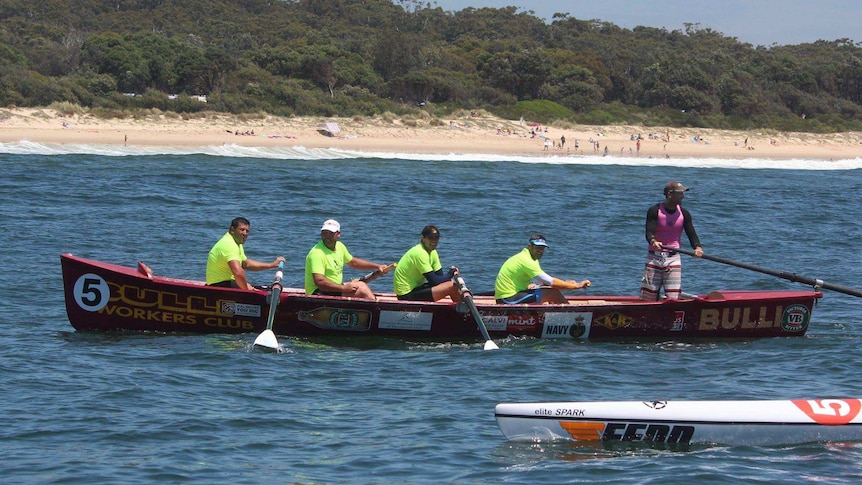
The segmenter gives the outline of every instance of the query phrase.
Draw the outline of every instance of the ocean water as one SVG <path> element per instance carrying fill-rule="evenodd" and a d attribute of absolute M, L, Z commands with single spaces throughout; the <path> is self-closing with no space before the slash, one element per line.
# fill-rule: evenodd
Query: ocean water
<path fill-rule="evenodd" d="M 758 340 L 583 342 L 502 339 L 499 351 L 483 352 L 481 344 L 423 343 L 387 340 L 316 340 L 280 338 L 285 352 L 274 354 L 252 350 L 255 335 L 223 336 L 77 333 L 65 315 L 59 255 L 65 252 L 126 265 L 142 260 L 160 274 L 202 280 L 207 252 L 238 214 L 251 219 L 252 229 L 245 251 L 255 260 L 286 256 L 285 285 L 301 286 L 304 256 L 317 239 L 322 221 L 333 216 L 342 223 L 342 239 L 355 256 L 383 263 L 395 261 L 417 241 L 422 226 L 435 223 L 443 233 L 439 250 L 444 265 L 457 264 L 473 291 L 490 290 L 501 262 L 522 248 L 531 232 L 543 233 L 552 245 L 541 263 L 547 272 L 560 278 L 591 278 L 595 294 L 633 294 L 638 290 L 644 259 L 643 223 L 647 207 L 661 199 L 663 184 L 674 178 L 692 187 L 685 201 L 708 254 L 862 289 L 861 160 L 660 160 L 604 157 L 527 157 L 354 153 L 334 150 L 258 149 L 230 146 L 195 149 L 0 143 L 0 210 L 6 235 L 0 257 L 5 276 L 0 283 L 0 471 L 3 483 L 315 483 L 741 483 L 858 482 L 862 477 L 862 443 L 807 443 L 778 447 L 704 446 L 681 451 L 647 447 L 506 442 L 492 416 L 497 402 L 585 400 L 775 399 L 861 396 L 862 300 L 828 290 L 816 308 L 806 337 Z M 719 263 L 685 258 L 683 290 L 802 288 L 801 284 Z M 251 273 L 252 283 L 267 284 L 272 273 Z M 384 277 L 371 286 L 389 291 L 392 279 Z"/>

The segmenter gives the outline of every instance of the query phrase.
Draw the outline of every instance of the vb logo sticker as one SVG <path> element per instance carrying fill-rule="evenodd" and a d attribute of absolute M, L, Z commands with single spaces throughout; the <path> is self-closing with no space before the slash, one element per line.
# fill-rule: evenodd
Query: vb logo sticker
<path fill-rule="evenodd" d="M 798 332 L 807 328 L 810 318 L 810 312 L 806 306 L 798 304 L 794 304 L 785 309 L 782 316 L 781 325 L 784 330 L 791 332 Z"/>

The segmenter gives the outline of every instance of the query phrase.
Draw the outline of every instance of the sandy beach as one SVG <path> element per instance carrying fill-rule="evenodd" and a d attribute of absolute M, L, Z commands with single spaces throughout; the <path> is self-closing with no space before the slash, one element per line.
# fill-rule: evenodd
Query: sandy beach
<path fill-rule="evenodd" d="M 209 112 L 190 115 L 153 111 L 137 118 L 102 119 L 90 114 L 65 115 L 53 109 L 8 108 L 0 110 L 0 143 L 24 141 L 42 143 L 159 146 L 215 146 L 227 144 L 267 147 L 335 148 L 376 152 L 413 153 L 468 153 L 565 156 L 606 154 L 612 156 L 658 158 L 799 159 L 842 160 L 862 157 L 862 133 L 819 134 L 760 131 L 730 131 L 706 129 L 627 126 L 533 126 L 528 122 L 501 119 L 482 112 L 440 120 L 432 117 L 412 118 L 390 116 L 345 118 L 277 117 L 264 115 L 242 116 Z M 334 134 L 326 133 L 325 123 L 336 123 L 339 131 Z"/>

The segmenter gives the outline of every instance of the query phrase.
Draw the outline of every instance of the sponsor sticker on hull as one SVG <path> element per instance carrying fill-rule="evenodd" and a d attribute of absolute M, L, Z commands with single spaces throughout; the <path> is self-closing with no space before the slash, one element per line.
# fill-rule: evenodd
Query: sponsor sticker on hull
<path fill-rule="evenodd" d="M 807 328 L 810 318 L 810 312 L 806 306 L 798 304 L 794 304 L 785 309 L 782 316 L 781 323 L 782 329 L 791 332 L 799 332 Z"/>
<path fill-rule="evenodd" d="M 536 314 L 532 313 L 509 313 L 503 314 L 491 312 L 481 312 L 483 320 L 487 329 L 491 331 L 509 332 L 518 334 L 532 332 L 538 324 L 538 318 Z"/>
<path fill-rule="evenodd" d="M 366 331 L 370 329 L 371 313 L 364 310 L 352 310 L 340 308 L 326 307 L 321 307 L 308 311 L 300 311 L 296 314 L 298 320 L 309 323 L 319 328 L 325 329 L 351 331 Z"/>
<path fill-rule="evenodd" d="M 595 323 L 611 330 L 615 330 L 629 326 L 634 322 L 634 318 L 622 314 L 618 312 L 614 312 L 602 316 L 596 319 Z"/>
<path fill-rule="evenodd" d="M 674 311 L 674 320 L 672 324 L 671 331 L 683 331 L 685 324 L 685 311 Z"/>
<path fill-rule="evenodd" d="M 261 309 L 260 305 L 253 305 L 233 302 L 233 301 L 220 300 L 221 313 L 228 315 L 260 317 L 261 315 Z"/>
<path fill-rule="evenodd" d="M 422 331 L 430 331 L 432 324 L 433 314 L 429 312 L 384 311 L 380 312 L 378 328 L 383 329 L 413 330 Z"/>
<path fill-rule="evenodd" d="M 483 321 L 488 331 L 506 331 L 509 317 L 505 315 L 489 315 L 485 313 L 481 313 Z"/>
<path fill-rule="evenodd" d="M 592 322 L 592 312 L 548 312 L 545 315 L 541 338 L 556 339 L 588 339 Z"/>

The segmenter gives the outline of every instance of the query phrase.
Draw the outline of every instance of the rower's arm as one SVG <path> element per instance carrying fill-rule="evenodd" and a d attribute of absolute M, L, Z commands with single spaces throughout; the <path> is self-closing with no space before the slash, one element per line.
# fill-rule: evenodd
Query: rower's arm
<path fill-rule="evenodd" d="M 238 287 L 242 289 L 253 289 L 247 280 L 246 275 L 241 263 L 237 260 L 232 260 L 227 263 L 234 277 L 235 281 Z"/>
<path fill-rule="evenodd" d="M 562 280 L 557 278 L 553 278 L 552 288 L 565 289 L 579 289 L 591 286 L 591 283 L 589 280 L 584 280 L 579 282 L 572 280 Z"/>

